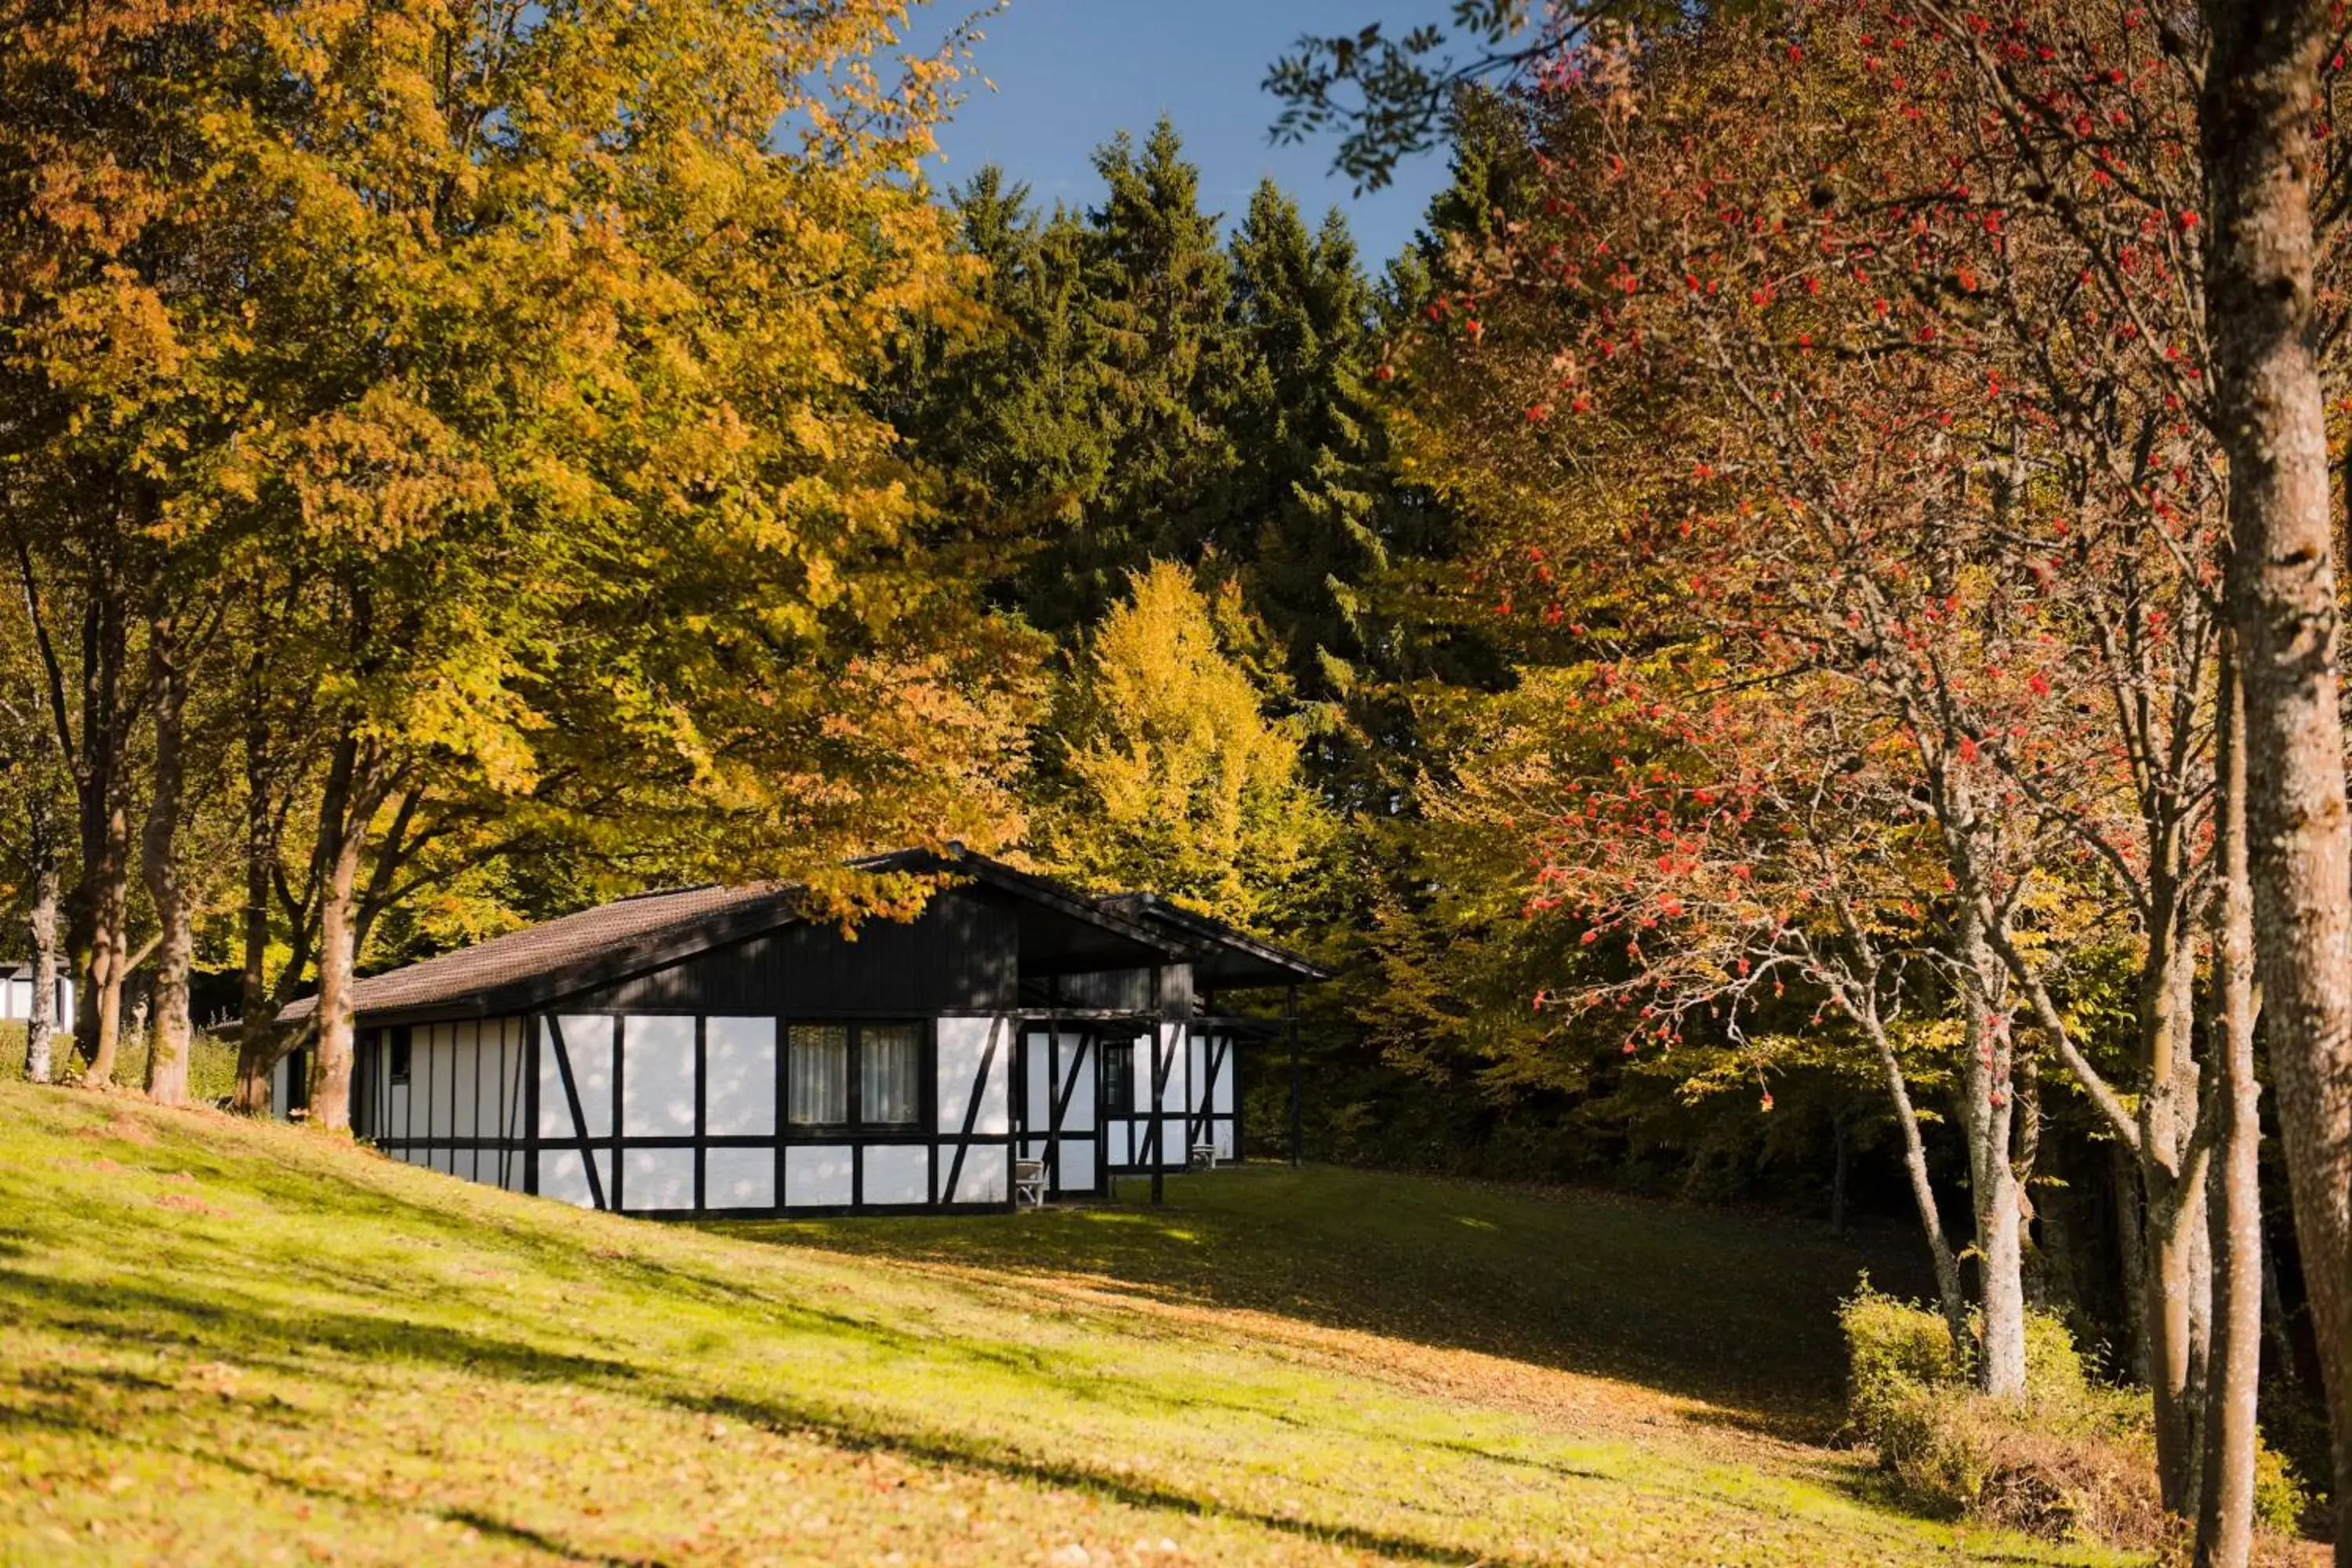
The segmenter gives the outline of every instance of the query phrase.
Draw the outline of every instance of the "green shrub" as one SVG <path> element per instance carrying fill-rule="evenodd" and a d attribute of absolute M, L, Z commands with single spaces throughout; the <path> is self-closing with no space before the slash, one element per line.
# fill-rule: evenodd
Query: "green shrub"
<path fill-rule="evenodd" d="M 2144 1399 L 2096 1384 L 2063 1321 L 2049 1313 L 2029 1313 L 2026 1336 L 2026 1394 L 2021 1401 L 1995 1400 L 1974 1391 L 1967 1365 L 1939 1313 L 1880 1294 L 1866 1285 L 1841 1309 L 1850 1363 L 1850 1416 L 1854 1435 L 1877 1449 L 1881 1465 L 1907 1494 L 1938 1512 L 1982 1521 L 2053 1540 L 2095 1540 L 2123 1546 L 2150 1546 L 2167 1538 L 2174 1528 L 2162 1510 Z"/>
<path fill-rule="evenodd" d="M 2053 1313 L 2029 1310 L 2024 1323 L 2025 1377 L 2030 1397 L 2040 1404 L 2072 1410 L 2093 1396 L 2091 1372 L 2063 1320 Z"/>
<path fill-rule="evenodd" d="M 1964 1383 L 1966 1370 L 1941 1316 L 1875 1290 L 1864 1277 L 1855 1295 L 1841 1304 L 1840 1318 L 1848 1352 L 1848 1409 L 1853 1430 L 1864 1440 L 1883 1447 L 1880 1430 L 1895 1411 L 1920 1388 Z"/>
<path fill-rule="evenodd" d="M 2021 1401 L 1996 1400 L 1978 1393 L 1940 1313 L 1878 1293 L 1866 1282 L 1840 1310 L 1849 1359 L 1849 1418 L 1853 1435 L 1876 1448 L 1881 1465 L 1906 1492 L 1933 1511 L 1985 1521 L 2053 1540 L 2090 1540 L 2125 1547 L 2152 1547 L 2177 1537 L 2181 1525 L 2163 1510 L 2156 1470 L 2151 1407 L 2145 1392 L 2113 1387 L 2095 1379 L 2062 1320 L 2049 1313 L 2029 1312 L 2026 1326 L 2026 1391 Z M 2261 1527 L 2284 1535 L 2294 1531 L 2309 1500 L 2285 1461 L 2265 1444 L 2258 1449 L 2255 1511 Z"/>
<path fill-rule="evenodd" d="M 2254 1512 L 2260 1527 L 2282 1535 L 2293 1536 L 2300 1531 L 2303 1520 L 2313 1500 L 2287 1459 L 2264 1441 L 2258 1444 L 2256 1458 Z"/>

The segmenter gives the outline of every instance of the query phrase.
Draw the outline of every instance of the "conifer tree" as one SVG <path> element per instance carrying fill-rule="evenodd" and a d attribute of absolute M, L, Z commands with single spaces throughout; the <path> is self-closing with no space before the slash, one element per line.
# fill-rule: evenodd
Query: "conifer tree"
<path fill-rule="evenodd" d="M 1289 645 L 1291 676 L 1310 697 L 1342 698 L 1353 688 L 1363 647 L 1360 616 L 1366 582 L 1387 564 L 1381 518 L 1389 486 L 1378 413 L 1369 405 L 1364 384 L 1377 357 L 1372 337 L 1373 300 L 1344 221 L 1335 210 L 1311 235 L 1294 203 L 1269 182 L 1261 185 L 1232 245 L 1233 326 L 1241 361 L 1232 402 L 1232 427 L 1238 460 L 1234 496 L 1235 548 L 1253 561 L 1249 580 L 1255 606 Z"/>
<path fill-rule="evenodd" d="M 1026 575 L 1021 598 L 1034 620 L 1050 630 L 1066 631 L 1098 616 L 1123 585 L 1125 574 L 1156 554 L 1183 560 L 1198 553 L 1233 468 L 1232 445 L 1216 410 L 1231 353 L 1224 321 L 1229 282 L 1213 216 L 1200 211 L 1198 170 L 1185 160 L 1174 125 L 1163 117 L 1139 150 L 1124 132 L 1096 153 L 1096 165 L 1107 186 L 1104 201 L 1087 216 L 1085 351 L 1098 378 L 1089 410 L 1110 443 L 1106 474 L 1076 530 L 1040 554 Z"/>
<path fill-rule="evenodd" d="M 947 511 L 967 529 L 1007 539 L 1046 539 L 1078 521 L 1106 478 L 1110 454 L 1097 408 L 1098 383 L 1087 353 L 1086 277 L 1087 237 L 1083 222 L 1062 207 L 1041 218 L 1024 184 L 1011 182 L 992 163 L 951 194 L 959 248 L 984 268 L 971 292 L 980 318 L 968 331 L 926 331 L 890 379 L 891 418 L 946 489 Z"/>

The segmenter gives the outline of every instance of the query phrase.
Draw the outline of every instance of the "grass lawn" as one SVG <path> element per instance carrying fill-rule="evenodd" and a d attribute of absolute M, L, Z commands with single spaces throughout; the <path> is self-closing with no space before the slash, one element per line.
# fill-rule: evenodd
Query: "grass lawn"
<path fill-rule="evenodd" d="M 1881 1500 L 1858 1459 L 1806 1443 L 1833 1397 L 1837 1362 L 1825 1310 L 1864 1259 L 1804 1230 L 1670 1207 L 1328 1171 L 1247 1170 L 1171 1182 L 1169 1202 L 1017 1216 L 677 1227 L 584 1214 L 408 1169 L 299 1130 L 152 1110 L 132 1100 L 0 1085 L 0 1562 L 1015 1563 L 1356 1562 L 1868 1563 L 2105 1560 L 1910 1518 Z"/>

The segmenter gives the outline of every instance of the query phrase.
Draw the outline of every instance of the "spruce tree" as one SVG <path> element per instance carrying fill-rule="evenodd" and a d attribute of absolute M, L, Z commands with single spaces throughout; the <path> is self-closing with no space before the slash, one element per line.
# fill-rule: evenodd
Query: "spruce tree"
<path fill-rule="evenodd" d="M 1163 117 L 1139 151 L 1124 132 L 1096 153 L 1096 165 L 1107 187 L 1102 204 L 1087 216 L 1083 343 L 1094 384 L 1070 389 L 1109 444 L 1108 465 L 1076 530 L 1043 552 L 1026 573 L 1020 597 L 1034 621 L 1061 632 L 1092 622 L 1123 591 L 1127 574 L 1153 556 L 1195 561 L 1207 539 L 1233 468 L 1231 443 L 1217 412 L 1221 382 L 1230 372 L 1230 347 L 1225 328 L 1227 270 L 1217 243 L 1217 217 L 1200 211 L 1198 170 L 1185 160 L 1173 125 Z"/>
<path fill-rule="evenodd" d="M 1387 563 L 1380 514 L 1389 486 L 1378 413 L 1368 403 L 1364 384 L 1373 369 L 1372 299 L 1345 222 L 1335 210 L 1311 236 L 1294 202 L 1269 182 L 1260 186 L 1231 247 L 1233 322 L 1239 364 L 1229 418 L 1238 454 L 1234 552 L 1247 556 L 1254 606 L 1289 647 L 1291 674 L 1303 694 L 1324 699 L 1344 698 L 1354 686 L 1361 656 L 1365 587 Z"/>
<path fill-rule="evenodd" d="M 971 294 L 978 317 L 960 334 L 934 330 L 912 346 L 892 385 L 891 418 L 945 492 L 945 512 L 961 531 L 1035 544 L 1078 522 L 1108 472 L 1110 452 L 1097 410 L 1100 385 L 1092 365 L 1085 300 L 1087 234 L 1080 221 L 1061 208 L 1041 220 L 1024 184 L 1008 183 L 1000 168 L 988 164 L 952 194 L 961 252 L 980 264 Z"/>

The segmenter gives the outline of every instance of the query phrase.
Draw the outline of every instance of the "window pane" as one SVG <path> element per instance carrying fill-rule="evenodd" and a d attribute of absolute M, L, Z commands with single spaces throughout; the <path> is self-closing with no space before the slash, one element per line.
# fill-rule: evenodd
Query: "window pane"
<path fill-rule="evenodd" d="M 1106 1103 L 1114 1114 L 1129 1114 L 1134 1110 L 1133 1068 L 1136 1045 L 1130 1040 L 1110 1040 L 1103 1044 L 1104 1089 Z"/>
<path fill-rule="evenodd" d="M 843 1025 L 793 1025 L 789 1032 L 790 1060 L 788 1091 L 791 1121 L 797 1125 L 836 1125 L 847 1121 L 848 1029 Z"/>
<path fill-rule="evenodd" d="M 862 1119 L 868 1126 L 913 1126 L 919 1120 L 918 1028 L 912 1025 L 866 1025 L 860 1029 Z"/>

